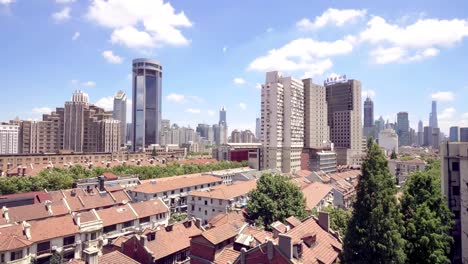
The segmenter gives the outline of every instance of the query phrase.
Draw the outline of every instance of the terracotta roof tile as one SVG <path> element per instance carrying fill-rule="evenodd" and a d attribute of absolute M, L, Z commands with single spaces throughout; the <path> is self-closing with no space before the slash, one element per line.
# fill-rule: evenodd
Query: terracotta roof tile
<path fill-rule="evenodd" d="M 245 214 L 244 211 L 238 210 L 240 211 L 235 210 L 237 211 L 232 211 L 227 213 L 225 212 L 220 213 L 215 216 L 208 222 L 209 226 L 214 227 L 222 225 L 227 223 L 239 225 L 246 223 L 247 219 Z"/>
<path fill-rule="evenodd" d="M 169 208 L 167 206 L 164 202 L 163 203 L 159 197 L 158 199 L 150 200 L 141 202 L 133 203 L 131 205 L 137 214 L 139 219 L 140 218 L 155 215 L 161 213 L 165 213 L 169 212 Z"/>
<path fill-rule="evenodd" d="M 227 200 L 244 195 L 245 195 L 252 190 L 256 188 L 256 181 L 244 181 L 242 182 L 238 182 L 228 185 L 221 185 L 213 187 L 208 191 L 193 191 L 188 194 L 192 196 L 203 197 L 218 199 Z"/>
<path fill-rule="evenodd" d="M 302 222 L 294 216 L 291 216 L 284 220 L 292 227 L 290 228 L 292 228 L 297 226 L 301 224 Z"/>
<path fill-rule="evenodd" d="M 121 248 L 122 247 L 122 243 L 126 242 L 129 238 L 130 237 L 123 236 L 119 236 L 121 237 L 117 237 L 114 241 L 113 239 L 112 244 L 113 246 Z"/>
<path fill-rule="evenodd" d="M 23 248 L 28 246 L 32 244 L 32 242 L 25 239 L 22 235 L 22 229 L 21 225 L 16 225 L 11 227 L 5 228 L 0 228 L 0 252 L 13 250 Z"/>
<path fill-rule="evenodd" d="M 140 264 L 140 262 L 138 262 L 118 251 L 114 251 L 103 255 L 98 258 L 98 263 L 101 264 Z"/>
<path fill-rule="evenodd" d="M 272 222 L 271 227 L 280 233 L 282 233 L 286 232 L 286 225 L 285 225 L 281 222 L 279 221 L 277 221 L 273 223 Z"/>
<path fill-rule="evenodd" d="M 117 180 L 118 178 L 115 174 L 108 172 L 106 172 L 101 175 L 104 176 L 106 180 Z"/>
<path fill-rule="evenodd" d="M 235 237 L 238 233 L 239 229 L 234 226 L 231 224 L 225 224 L 208 230 L 202 233 L 201 235 L 211 243 L 214 245 L 216 245 L 228 239 Z"/>
<path fill-rule="evenodd" d="M 127 203 L 126 205 L 118 206 L 104 209 L 96 211 L 99 216 L 103 221 L 103 226 L 105 227 L 120 223 L 124 223 L 125 222 L 134 220 L 137 218 L 133 211 Z"/>
<path fill-rule="evenodd" d="M 331 185 L 321 183 L 317 182 L 314 182 L 302 190 L 303 193 L 306 199 L 306 206 L 308 210 L 311 210 L 315 208 L 321 200 L 325 198 L 332 190 L 333 189 Z"/>
<path fill-rule="evenodd" d="M 37 203 L 28 205 L 13 207 L 8 208 L 10 222 L 18 222 L 34 220 L 41 219 L 63 215 L 68 214 L 68 210 L 62 200 L 58 200 L 60 201 L 55 201 L 51 203 L 51 212 L 48 211 L 46 205 L 43 203 Z M 6 223 L 5 219 L 0 217 L 0 224 L 4 222 Z"/>
<path fill-rule="evenodd" d="M 151 193 L 149 194 L 157 193 L 189 187 L 197 185 L 216 183 L 221 183 L 222 179 L 218 177 L 207 175 L 197 174 L 199 175 L 187 175 L 183 176 L 171 177 L 159 179 L 155 179 L 149 182 L 142 183 L 142 184 L 129 189 L 136 192 L 147 193 Z"/>
<path fill-rule="evenodd" d="M 221 264 L 232 263 L 239 257 L 240 253 L 239 251 L 236 251 L 231 248 L 224 248 L 224 249 L 220 254 L 216 256 L 216 258 L 214 262 L 216 264 Z"/>

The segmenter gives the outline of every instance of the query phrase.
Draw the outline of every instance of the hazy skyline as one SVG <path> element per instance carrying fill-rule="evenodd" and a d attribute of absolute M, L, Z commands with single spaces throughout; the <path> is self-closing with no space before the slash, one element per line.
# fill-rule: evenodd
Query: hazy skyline
<path fill-rule="evenodd" d="M 42 113 L 63 105 L 76 88 L 88 93 L 92 102 L 108 109 L 112 108 L 112 97 L 119 89 L 131 96 L 131 59 L 145 57 L 159 60 L 164 67 L 163 90 L 163 118 L 179 124 L 195 127 L 197 123 L 217 124 L 219 108 L 226 106 L 229 129 L 255 129 L 255 118 L 259 116 L 260 100 L 259 84 L 264 83 L 266 70 L 279 70 L 296 78 L 311 77 L 318 83 L 333 74 L 344 74 L 363 83 L 363 96 L 369 94 L 375 102 L 375 118 L 381 116 L 395 122 L 397 112 L 408 111 L 411 126 L 415 129 L 420 118 L 427 126 L 432 98 L 438 101 L 439 125 L 447 135 L 449 125 L 468 126 L 468 107 L 462 102 L 468 92 L 467 60 L 460 59 L 468 57 L 468 21 L 465 11 L 468 7 L 465 1 L 452 1 L 450 6 L 444 1 L 394 1 L 390 3 L 333 1 L 323 2 L 297 1 L 290 3 L 275 1 L 214 2 L 205 0 L 195 2 L 150 0 L 130 1 L 117 0 L 101 1 L 49 0 L 37 1 L 0 1 L 0 28 L 5 38 L 0 45 L 0 55 L 3 60 L 0 71 L 2 102 L 0 109 L 0 121 L 6 121 L 15 117 L 39 119 Z"/>

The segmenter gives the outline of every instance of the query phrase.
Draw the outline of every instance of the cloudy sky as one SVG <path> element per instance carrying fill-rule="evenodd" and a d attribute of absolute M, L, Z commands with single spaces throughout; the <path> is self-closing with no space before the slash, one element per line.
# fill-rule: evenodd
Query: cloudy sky
<path fill-rule="evenodd" d="M 278 70 L 298 78 L 311 77 L 320 84 L 329 75 L 345 74 L 350 78 L 361 80 L 365 95 L 372 96 L 375 102 L 376 117 L 381 116 L 393 122 L 398 111 L 408 111 L 413 128 L 420 119 L 427 125 L 432 98 L 439 102 L 439 123 L 445 133 L 450 125 L 468 125 L 468 42 L 467 1 L 421 1 L 343 1 L 285 1 L 261 0 L 255 1 L 105 0 L 0 0 L 0 88 L 1 92 L 0 120 L 6 121 L 15 117 L 37 119 L 44 113 L 68 100 L 75 89 L 81 89 L 89 93 L 92 102 L 107 108 L 112 107 L 112 97 L 118 89 L 124 90 L 131 98 L 131 83 L 129 77 L 132 58 L 147 57 L 159 60 L 163 66 L 163 116 L 180 125 L 195 125 L 199 122 L 215 123 L 218 119 L 218 110 L 224 105 L 227 109 L 229 127 L 239 129 L 254 128 L 255 118 L 259 115 L 260 97 L 259 84 L 265 81 L 265 71 Z"/>

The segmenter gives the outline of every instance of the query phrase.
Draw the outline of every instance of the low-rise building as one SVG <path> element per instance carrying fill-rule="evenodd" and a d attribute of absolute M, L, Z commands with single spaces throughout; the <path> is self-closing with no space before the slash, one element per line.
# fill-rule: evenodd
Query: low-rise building
<path fill-rule="evenodd" d="M 225 170 L 215 171 L 211 172 L 203 173 L 203 175 L 210 175 L 222 178 L 223 182 L 223 184 L 229 184 L 233 182 L 233 177 L 235 177 L 237 175 L 249 172 L 257 171 L 257 170 L 249 168 L 250 167 L 243 167 L 241 168 L 229 169 Z"/>
<path fill-rule="evenodd" d="M 392 129 L 385 129 L 381 131 L 380 132 L 378 138 L 378 143 L 381 148 L 385 151 L 386 155 L 390 156 L 390 155 L 393 151 L 398 154 L 398 136 L 396 132 Z"/>
<path fill-rule="evenodd" d="M 233 184 L 216 186 L 204 191 L 193 191 L 189 193 L 188 204 L 189 202 L 189 216 L 201 219 L 204 225 L 208 224 L 208 221 L 220 213 L 238 209 L 246 206 L 247 202 L 247 194 L 252 190 L 256 188 L 256 181 L 247 181 L 243 182 L 237 182 Z"/>
<path fill-rule="evenodd" d="M 75 187 L 87 190 L 97 188 L 102 188 L 102 186 L 107 187 L 116 187 L 121 186 L 119 187 L 126 188 L 131 187 L 141 184 L 137 175 L 123 176 L 117 176 L 112 173 L 106 172 L 100 176 L 92 178 L 86 178 L 75 181 Z"/>
<path fill-rule="evenodd" d="M 322 149 L 304 148 L 301 157 L 301 169 L 303 170 L 318 171 L 322 171 L 326 173 L 332 173 L 336 171 L 337 165 L 337 157 L 335 152 L 329 149 Z"/>
<path fill-rule="evenodd" d="M 232 161 L 239 161 L 237 162 L 245 161 L 249 161 L 249 168 L 260 169 L 260 154 L 262 147 L 262 143 L 228 143 L 219 146 L 212 150 L 213 157 L 219 161 L 223 160 Z"/>
<path fill-rule="evenodd" d="M 304 195 L 306 199 L 306 210 L 311 211 L 315 210 L 320 211 L 324 207 L 333 204 L 333 188 L 331 185 L 318 182 L 311 183 L 301 190 Z"/>
<path fill-rule="evenodd" d="M 215 186 L 222 184 L 223 180 L 221 178 L 209 175 L 203 175 L 199 173 L 198 174 L 194 174 L 164 178 L 150 180 L 148 181 L 143 181 L 142 184 L 128 189 L 128 192 L 134 201 L 142 201 L 160 198 L 170 207 L 172 212 L 181 211 L 187 211 L 187 196 L 190 191 L 199 190 L 207 190 Z"/>
<path fill-rule="evenodd" d="M 405 183 L 409 174 L 419 171 L 423 171 L 426 167 L 426 162 L 420 159 L 416 158 L 408 160 L 394 160 L 390 159 L 388 162 L 388 167 L 390 172 L 394 177 L 395 175 L 396 184 L 402 187 Z"/>

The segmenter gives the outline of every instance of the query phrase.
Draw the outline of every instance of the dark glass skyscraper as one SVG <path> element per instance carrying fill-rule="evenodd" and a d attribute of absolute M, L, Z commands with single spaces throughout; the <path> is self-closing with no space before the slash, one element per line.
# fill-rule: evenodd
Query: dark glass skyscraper
<path fill-rule="evenodd" d="M 410 145 L 409 126 L 408 112 L 399 112 L 397 115 L 397 131 L 399 143 L 399 146 L 406 146 Z"/>
<path fill-rule="evenodd" d="M 374 136 L 374 106 L 373 102 L 370 97 L 367 97 L 364 103 L 364 127 L 363 132 L 365 137 L 369 137 Z"/>
<path fill-rule="evenodd" d="M 429 121 L 429 127 L 434 128 L 438 128 L 437 108 L 437 103 L 436 101 L 432 101 L 432 106 Z"/>
<path fill-rule="evenodd" d="M 133 85 L 132 89 L 133 93 L 132 116 L 132 127 L 133 133 L 132 146 L 134 152 L 153 144 L 159 144 L 159 136 L 161 128 L 162 89 L 162 66 L 158 61 L 149 59 L 135 59 L 133 62 L 133 76 L 132 81 Z"/>

